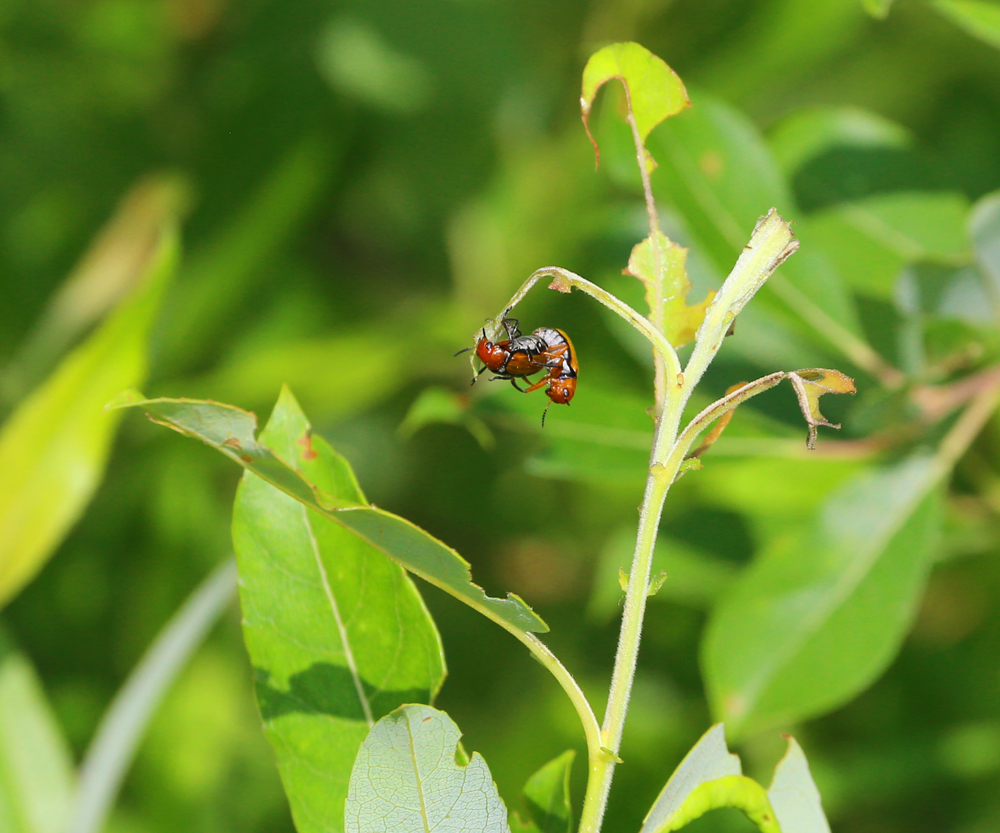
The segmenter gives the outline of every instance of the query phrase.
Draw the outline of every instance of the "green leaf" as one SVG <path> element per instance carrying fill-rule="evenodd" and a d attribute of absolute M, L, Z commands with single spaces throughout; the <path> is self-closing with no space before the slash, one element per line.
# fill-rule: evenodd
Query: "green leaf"
<path fill-rule="evenodd" d="M 936 9 L 969 34 L 995 47 L 1000 48 L 1000 4 L 983 0 L 936 0 L 933 4 Z"/>
<path fill-rule="evenodd" d="M 638 44 L 628 42 L 612 44 L 591 55 L 583 72 L 581 107 L 583 120 L 599 161 L 599 148 L 590 133 L 588 119 L 597 92 L 604 83 L 612 79 L 620 79 L 626 90 L 628 104 L 641 140 L 644 145 L 651 130 L 667 118 L 691 106 L 684 85 L 675 72 L 662 60 Z M 651 168 L 651 159 L 647 151 L 647 167 Z"/>
<path fill-rule="evenodd" d="M 411 406 L 399 428 L 399 432 L 405 437 L 411 437 L 422 428 L 434 424 L 448 424 L 464 427 L 484 449 L 492 450 L 496 443 L 494 435 L 486 425 L 469 411 L 469 396 L 438 387 L 431 387 L 423 389 Z"/>
<path fill-rule="evenodd" d="M 236 597 L 236 566 L 230 558 L 208 576 L 164 627 L 116 695 L 103 717 L 80 768 L 79 786 L 74 803 L 69 833 L 100 833 L 149 722 L 167 691 L 223 612 Z"/>
<path fill-rule="evenodd" d="M 665 833 L 679 829 L 712 809 L 734 807 L 741 810 L 764 833 L 830 833 L 804 754 L 793 738 L 788 737 L 789 749 L 776 768 L 771 787 L 766 793 L 757 782 L 742 775 L 739 757 L 728 752 L 722 724 L 717 724 L 708 731 L 691 750 L 671 777 L 644 821 L 641 833 Z"/>
<path fill-rule="evenodd" d="M 50 377 L 15 410 L 0 433 L 0 605 L 6 603 L 39 570 L 81 514 L 100 481 L 119 418 L 102 410 L 106 402 L 124 387 L 142 383 L 146 373 L 146 340 L 165 286 L 175 267 L 177 240 L 172 230 L 161 232 L 159 241 L 137 266 L 145 276 L 112 314 L 86 341 L 67 355 Z"/>
<path fill-rule="evenodd" d="M 523 790 L 528 812 L 528 821 L 522 821 L 515 816 L 511 820 L 513 833 L 572 833 L 573 829 L 570 796 L 570 777 L 572 764 L 576 754 L 574 750 L 568 750 L 545 765 L 529 778 Z"/>
<path fill-rule="evenodd" d="M 862 0 L 862 4 L 865 10 L 872 16 L 879 19 L 885 19 L 888 15 L 894 0 Z"/>
<path fill-rule="evenodd" d="M 1000 302 L 1000 191 L 981 198 L 974 207 L 969 218 L 970 234 L 973 241 L 975 255 L 980 267 L 988 279 L 994 299 L 994 307 Z"/>
<path fill-rule="evenodd" d="M 771 206 L 796 223 L 795 233 L 805 241 L 808 224 L 797 216 L 789 186 L 753 124 L 740 112 L 703 94 L 698 97 L 698 105 L 682 118 L 669 121 L 650 141 L 660 163 L 653 189 L 672 202 L 681 213 L 693 235 L 720 271 L 727 274 L 742 251 L 761 214 Z M 822 254 L 804 246 L 797 256 L 786 262 L 759 296 L 761 302 L 799 324 L 803 331 L 815 339 L 815 324 L 804 328 L 800 320 L 828 319 L 850 332 L 858 335 L 862 330 L 852 300 L 842 280 Z"/>
<path fill-rule="evenodd" d="M 807 236 L 825 251 L 852 287 L 862 293 L 887 299 L 892 299 L 899 273 L 904 265 L 924 261 L 954 265 L 967 262 L 969 257 L 967 227 L 969 208 L 967 200 L 962 195 L 940 192 L 903 192 L 879 195 L 838 205 L 811 217 Z"/>
<path fill-rule="evenodd" d="M 916 610 L 941 525 L 940 496 L 933 487 L 943 473 L 935 459 L 919 453 L 895 465 L 865 472 L 846 483 L 827 501 L 807 536 L 780 536 L 739 579 L 716 608 L 703 641 L 702 653 L 707 687 L 714 714 L 725 719 L 732 732 L 741 735 L 820 714 L 842 704 L 872 682 L 892 660 Z"/>
<path fill-rule="evenodd" d="M 649 237 L 633 247 L 626 272 L 639 279 L 646 288 L 646 299 L 651 310 L 659 303 L 652 296 L 656 282 L 657 263 L 660 265 L 664 306 L 664 334 L 674 347 L 679 347 L 692 341 L 705 316 L 705 312 L 715 295 L 713 291 L 709 292 L 704 300 L 694 305 L 687 305 L 686 299 L 692 287 L 687 275 L 686 266 L 687 249 L 672 242 L 661 232 L 657 240 Z"/>
<path fill-rule="evenodd" d="M 742 772 L 739 757 L 729 752 L 726 744 L 723 724 L 717 724 L 707 731 L 688 753 L 676 769 L 659 795 L 644 820 L 641 833 L 651 833 L 676 829 L 675 823 L 684 813 L 684 807 L 694 791 L 703 784 L 727 777 L 740 776 Z M 698 816 L 686 816 L 688 821 Z"/>
<path fill-rule="evenodd" d="M 17 650 L 8 636 L 0 631 L 0 829 L 7 833 L 64 833 L 74 786 L 72 761 L 68 747 L 54 719 L 39 681 L 29 661 Z"/>
<path fill-rule="evenodd" d="M 460 830 L 464 833 L 509 833 L 506 810 L 499 796 L 486 763 L 478 753 L 473 753 L 467 765 L 458 764 L 457 755 L 460 731 L 448 715 L 427 706 L 408 705 L 381 719 L 370 732 L 362 745 L 352 770 L 345 816 L 345 833 L 426 833 L 433 830 Z"/>
<path fill-rule="evenodd" d="M 443 683 L 445 668 L 439 636 L 419 594 L 402 569 L 360 538 L 252 473 L 245 473 L 234 507 L 233 536 L 238 562 L 244 635 L 255 673 L 258 703 L 300 833 L 340 830 L 352 761 L 373 722 L 406 702 L 429 702 Z M 285 388 L 260 439 L 324 492 L 354 505 L 364 501 L 348 463 L 312 432 L 296 401 Z"/>
<path fill-rule="evenodd" d="M 505 628 L 525 632 L 547 632 L 547 625 L 514 593 L 503 599 L 487 597 L 481 587 L 472 583 L 469 565 L 457 552 L 403 518 L 372 506 L 324 492 L 322 484 L 313 483 L 270 448 L 255 439 L 256 417 L 252 414 L 229 405 L 206 401 L 175 399 L 144 400 L 136 391 L 115 404 L 119 407 L 141 407 L 155 421 L 208 444 L 310 508 L 335 521 L 406 569 L 457 598 Z M 311 435 L 305 434 L 297 438 L 307 451 Z"/>
<path fill-rule="evenodd" d="M 823 811 L 819 792 L 814 782 L 804 753 L 794 738 L 788 736 L 788 749 L 777 766 L 767 794 L 781 829 L 781 833 L 830 833 L 829 824 Z"/>
<path fill-rule="evenodd" d="M 768 144 L 777 163 L 786 176 L 790 177 L 806 163 L 834 147 L 891 148 L 905 148 L 912 142 L 911 135 L 904 127 L 873 112 L 850 106 L 827 106 L 796 109 L 773 127 L 767 137 Z"/>

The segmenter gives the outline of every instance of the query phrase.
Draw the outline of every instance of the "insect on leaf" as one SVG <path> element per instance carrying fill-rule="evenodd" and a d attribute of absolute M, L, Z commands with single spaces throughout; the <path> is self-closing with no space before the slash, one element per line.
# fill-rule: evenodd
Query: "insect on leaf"
<path fill-rule="evenodd" d="M 478 753 L 473 753 L 467 765 L 458 763 L 459 729 L 447 714 L 427 706 L 407 705 L 382 718 L 371 730 L 361 747 L 352 770 L 345 814 L 345 830 L 349 833 L 426 833 L 433 830 L 452 830 L 464 833 L 509 833 L 506 808 L 499 796 L 487 764 Z"/>
<path fill-rule="evenodd" d="M 583 72 L 581 107 L 583 121 L 595 150 L 595 155 L 599 163 L 599 149 L 589 129 L 588 118 L 598 89 L 606 82 L 614 78 L 620 80 L 625 87 L 628 105 L 643 145 L 652 128 L 667 118 L 678 113 L 690 105 L 686 90 L 679 76 L 662 60 L 638 44 L 628 42 L 608 45 L 591 56 Z M 655 164 L 648 152 L 644 150 L 648 170 L 653 170 Z"/>

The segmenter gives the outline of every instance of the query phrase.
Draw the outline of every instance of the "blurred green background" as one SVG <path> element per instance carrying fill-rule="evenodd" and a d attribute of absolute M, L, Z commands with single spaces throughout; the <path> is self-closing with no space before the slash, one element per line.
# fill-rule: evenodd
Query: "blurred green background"
<path fill-rule="evenodd" d="M 653 133 L 654 183 L 668 234 L 688 246 L 696 300 L 723 278 L 758 216 L 775 204 L 804 242 L 785 285 L 751 305 L 706 380 L 703 403 L 737 381 L 793 367 L 834 366 L 858 378 L 859 397 L 823 405 L 844 435 L 825 434 L 809 460 L 790 391 L 770 393 L 734 421 L 700 473 L 686 475 L 669 497 L 663 525 L 671 580 L 650 606 L 635 692 L 606 830 L 634 831 L 671 770 L 712 721 L 698 656 L 710 610 L 754 556 L 806 528 L 835 488 L 863 468 L 941 439 L 954 408 L 932 409 L 919 393 L 975 377 L 998 362 L 996 289 L 1000 288 L 1000 220 L 987 196 L 1000 185 L 1000 30 L 975 22 L 967 5 L 902 0 L 883 18 L 848 0 L 421 0 L 281 0 L 5 0 L 0 6 L 0 411 L 6 417 L 123 293 L 111 276 L 68 294 L 65 282 L 114 215 L 118 224 L 93 259 L 106 273 L 144 247 L 165 214 L 182 215 L 182 258 L 149 337 L 148 395 L 210 397 L 266 414 L 287 381 L 322 434 L 350 459 L 370 500 L 411 519 L 462 552 L 489 593 L 518 592 L 552 625 L 548 641 L 600 706 L 617 641 L 617 571 L 637 517 L 648 445 L 651 366 L 646 349 L 586 298 L 536 291 L 518 310 L 525 329 L 556 325 L 572 334 L 582 366 L 577 400 L 538 425 L 544 400 L 497 385 L 468 386 L 469 364 L 452 356 L 536 267 L 561 264 L 640 304 L 641 290 L 619 274 L 645 223 L 634 163 L 612 94 L 599 104 L 600 171 L 578 118 L 579 75 L 589 53 L 612 40 L 636 39 L 672 65 L 689 86 L 694 108 Z M 1000 427 L 993 418 L 957 464 L 931 546 L 932 571 L 901 618 L 899 637 L 880 662 L 888 669 L 856 699 L 815 709 L 824 715 L 747 734 L 738 745 L 749 773 L 766 781 L 784 746 L 778 730 L 793 730 L 807 752 L 835 830 L 981 833 L 1000 829 Z M 92 503 L 41 571 L 4 609 L 3 622 L 35 666 L 78 761 L 116 690 L 173 611 L 230 550 L 229 521 L 238 470 L 217 455 L 134 418 L 124 420 Z M 144 739 L 108 829 L 117 833 L 292 830 L 271 752 L 262 736 L 234 605 L 177 680 Z M 420 586 L 442 633 L 450 674 L 438 702 L 464 730 L 466 747 L 482 752 L 510 806 L 530 773 L 568 747 L 583 750 L 583 738 L 563 694 L 513 639 L 442 593 Z M 692 830 L 751 830 L 749 823 L 727 810 L 697 822 Z M 816 308 L 853 334 L 850 344 L 816 330 Z"/>

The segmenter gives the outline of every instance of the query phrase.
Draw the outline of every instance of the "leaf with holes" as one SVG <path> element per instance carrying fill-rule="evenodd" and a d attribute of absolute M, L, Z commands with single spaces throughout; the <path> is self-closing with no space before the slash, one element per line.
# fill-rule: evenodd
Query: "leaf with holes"
<path fill-rule="evenodd" d="M 464 833 L 509 833 L 506 809 L 498 794 L 488 767 L 482 757 L 476 752 L 466 764 L 458 746 L 460 731 L 447 714 L 426 706 L 408 705 L 379 720 L 365 740 L 353 766 L 345 816 L 345 830 L 349 833 L 426 833 L 430 831 L 454 831 Z"/>
<path fill-rule="evenodd" d="M 690 106 L 686 90 L 680 78 L 665 62 L 638 44 L 628 42 L 612 44 L 593 54 L 584 69 L 581 102 L 582 117 L 599 161 L 599 149 L 590 132 L 588 119 L 597 91 L 607 81 L 618 78 L 625 86 L 629 108 L 634 119 L 636 129 L 643 144 L 652 129 L 664 120 Z M 651 170 L 655 166 L 649 153 L 645 150 L 647 167 Z"/>
<path fill-rule="evenodd" d="M 264 442 L 255 438 L 256 416 L 233 406 L 210 401 L 179 399 L 145 400 L 139 391 L 129 390 L 119 395 L 108 407 L 141 407 L 153 421 L 206 443 L 306 506 L 333 520 L 406 569 L 453 596 L 511 632 L 547 632 L 547 625 L 514 593 L 503 599 L 488 597 L 481 587 L 472 582 L 469 564 L 454 550 L 405 519 L 352 498 L 326 491 L 322 485 L 310 481 L 307 467 L 291 465 Z M 311 432 L 298 436 L 308 454 Z"/>
<path fill-rule="evenodd" d="M 673 346 L 680 347 L 694 339 L 695 335 L 705 316 L 705 312 L 715 295 L 715 291 L 710 291 L 704 300 L 696 304 L 688 305 L 686 299 L 692 287 L 686 268 L 687 249 L 672 242 L 661 232 L 657 238 L 648 237 L 633 248 L 625 272 L 637 278 L 646 286 L 646 299 L 651 309 L 655 308 L 657 300 L 651 296 L 657 284 L 661 287 L 664 304 L 664 333 Z M 660 281 L 655 280 L 658 267 L 662 276 Z"/>
<path fill-rule="evenodd" d="M 373 722 L 407 702 L 430 702 L 442 684 L 445 671 L 440 639 L 419 594 L 403 570 L 362 539 L 249 471 L 240 485 L 234 509 L 233 536 L 238 561 L 244 636 L 255 671 L 258 703 L 300 833 L 342 830 L 344 806 L 352 761 Z M 314 434 L 293 396 L 285 389 L 259 441 L 272 461 L 287 460 L 325 494 L 353 504 L 365 502 L 347 462 Z"/>

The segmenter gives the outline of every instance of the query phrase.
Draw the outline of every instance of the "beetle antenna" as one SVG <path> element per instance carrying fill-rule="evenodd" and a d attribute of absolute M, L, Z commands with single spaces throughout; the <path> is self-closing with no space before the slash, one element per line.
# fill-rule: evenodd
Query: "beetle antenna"
<path fill-rule="evenodd" d="M 543 429 L 545 425 L 545 421 L 548 409 L 551 404 L 551 400 L 546 406 L 543 412 L 541 423 Z"/>
<path fill-rule="evenodd" d="M 470 351 L 474 348 L 470 346 L 462 349 L 453 354 L 453 357 L 456 357 L 466 352 Z"/>

